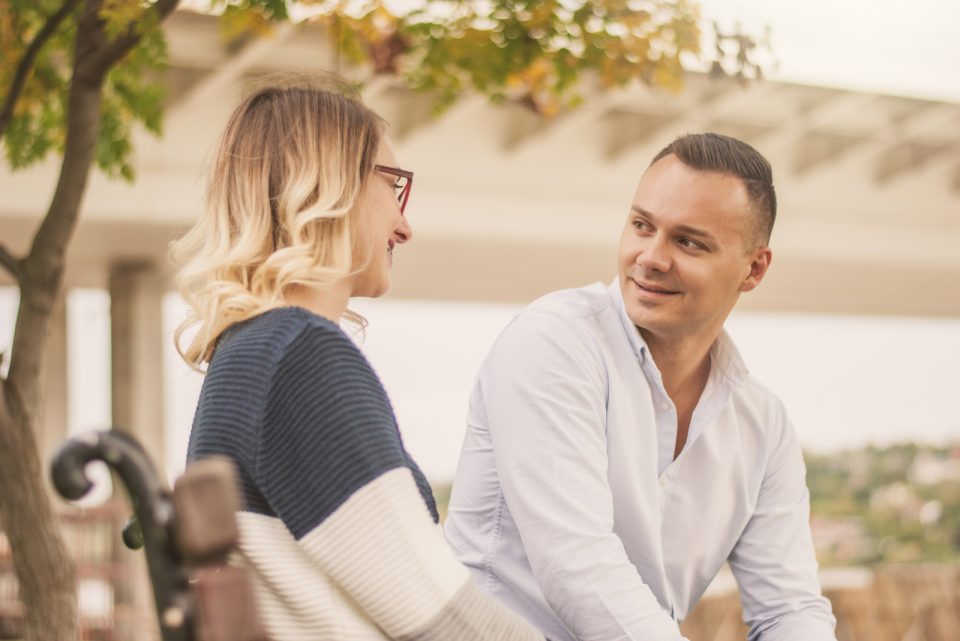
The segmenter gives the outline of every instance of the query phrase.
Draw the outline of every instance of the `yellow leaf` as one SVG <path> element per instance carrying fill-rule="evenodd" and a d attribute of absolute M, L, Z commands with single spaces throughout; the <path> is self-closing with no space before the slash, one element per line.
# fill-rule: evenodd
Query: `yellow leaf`
<path fill-rule="evenodd" d="M 268 18 L 261 11 L 250 9 L 240 9 L 230 5 L 221 17 L 219 24 L 221 37 L 228 42 L 233 42 L 249 36 L 265 36 L 272 33 L 272 26 Z"/>
<path fill-rule="evenodd" d="M 127 31 L 131 25 L 141 19 L 146 9 L 145 5 L 139 0 L 103 0 L 99 13 L 100 18 L 105 22 L 104 30 L 107 35 L 114 38 Z"/>

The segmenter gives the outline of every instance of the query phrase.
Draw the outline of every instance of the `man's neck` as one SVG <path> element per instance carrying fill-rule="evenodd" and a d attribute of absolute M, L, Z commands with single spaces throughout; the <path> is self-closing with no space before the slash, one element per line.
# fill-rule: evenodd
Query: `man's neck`
<path fill-rule="evenodd" d="M 691 336 L 675 337 L 662 337 L 640 329 L 649 350 L 650 355 L 660 372 L 665 390 L 673 403 L 676 411 L 677 431 L 674 453 L 674 460 L 678 457 L 686 444 L 693 413 L 706 386 L 711 367 L 710 350 L 716 338 L 705 339 Z"/>
<path fill-rule="evenodd" d="M 641 328 L 640 330 L 652 358 L 661 374 L 666 391 L 676 403 L 675 393 L 682 397 L 689 397 L 692 390 L 696 390 L 696 399 L 705 386 L 710 370 L 710 351 L 717 337 L 693 337 L 689 336 L 671 337 L 659 336 Z"/>

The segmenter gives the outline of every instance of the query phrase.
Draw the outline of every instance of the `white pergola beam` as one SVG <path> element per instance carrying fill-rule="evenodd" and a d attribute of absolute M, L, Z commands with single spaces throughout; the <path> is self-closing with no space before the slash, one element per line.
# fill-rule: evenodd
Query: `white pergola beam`
<path fill-rule="evenodd" d="M 833 123 L 840 119 L 845 119 L 875 104 L 879 99 L 877 95 L 842 92 L 838 92 L 831 97 L 825 99 L 801 111 L 785 115 L 774 134 L 764 137 L 762 144 L 764 152 L 769 155 L 789 154 L 791 149 L 814 132 L 832 128 Z"/>
<path fill-rule="evenodd" d="M 200 107 L 213 101 L 225 93 L 246 73 L 254 66 L 266 60 L 296 32 L 298 26 L 288 23 L 284 23 L 274 29 L 271 34 L 257 38 L 246 45 L 237 54 L 228 58 L 188 91 L 180 100 L 169 108 L 168 117 L 172 120 L 179 118 L 183 114 L 189 114 Z"/>

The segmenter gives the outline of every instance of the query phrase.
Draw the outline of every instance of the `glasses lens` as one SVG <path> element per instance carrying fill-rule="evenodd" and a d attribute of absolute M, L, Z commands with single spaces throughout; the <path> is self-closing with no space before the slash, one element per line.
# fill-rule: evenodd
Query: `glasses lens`
<path fill-rule="evenodd" d="M 374 169 L 393 178 L 393 185 L 396 197 L 402 213 L 409 198 L 412 177 L 400 175 L 401 170 L 386 166 L 376 165 Z"/>

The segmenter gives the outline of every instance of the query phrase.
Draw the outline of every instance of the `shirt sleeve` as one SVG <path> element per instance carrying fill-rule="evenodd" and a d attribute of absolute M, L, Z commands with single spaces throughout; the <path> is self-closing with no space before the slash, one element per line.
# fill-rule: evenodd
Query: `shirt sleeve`
<path fill-rule="evenodd" d="M 630 560 L 619 537 L 614 532 L 613 498 L 607 479 L 606 436 L 606 376 L 602 363 L 575 325 L 562 318 L 546 313 L 526 312 L 513 321 L 501 335 L 482 369 L 478 383 L 483 400 L 482 407 L 491 436 L 496 466 L 507 507 L 517 527 L 531 570 L 548 604 L 578 641 L 676 641 L 682 639 L 677 623 L 665 611 Z"/>
<path fill-rule="evenodd" d="M 410 469 L 405 466 L 404 451 L 385 392 L 366 360 L 346 336 L 319 326 L 304 330 L 288 347 L 273 378 L 264 414 L 256 470 L 256 481 L 271 508 L 293 534 L 309 561 L 328 577 L 390 638 L 408 641 L 440 641 L 444 639 L 515 641 L 542 641 L 543 637 L 532 627 L 479 592 L 443 540 Z"/>
<path fill-rule="evenodd" d="M 815 556 L 809 522 L 809 494 L 805 481 L 805 468 L 800 447 L 793 429 L 780 402 L 775 402 L 771 411 L 770 430 L 774 434 L 766 461 L 766 470 L 760 488 L 756 507 L 728 560 L 738 583 L 745 621 L 750 629 L 748 641 L 835 641 L 835 622 L 828 599 L 822 596 L 817 574 L 818 566 Z"/>

